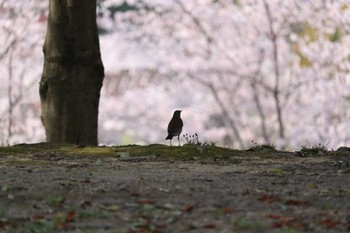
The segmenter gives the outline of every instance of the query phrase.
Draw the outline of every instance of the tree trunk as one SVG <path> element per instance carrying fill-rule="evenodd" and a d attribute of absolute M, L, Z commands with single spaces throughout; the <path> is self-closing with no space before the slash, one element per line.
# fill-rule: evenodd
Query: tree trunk
<path fill-rule="evenodd" d="M 46 133 L 46 141 L 54 143 L 69 143 L 93 145 L 97 145 L 98 112 L 100 93 L 104 76 L 104 70 L 100 54 L 99 41 L 97 30 L 96 17 L 96 0 L 50 0 L 49 5 L 49 12 L 47 29 L 43 51 L 44 51 L 44 65 L 43 74 L 40 83 L 40 94 L 41 102 L 42 120 Z"/>

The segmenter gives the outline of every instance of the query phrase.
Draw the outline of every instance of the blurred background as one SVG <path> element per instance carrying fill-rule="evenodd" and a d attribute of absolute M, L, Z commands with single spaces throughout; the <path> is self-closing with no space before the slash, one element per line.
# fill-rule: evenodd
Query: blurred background
<path fill-rule="evenodd" d="M 197 132 L 200 141 L 214 142 L 218 145 L 236 148 L 247 148 L 253 143 L 274 145 L 282 149 L 299 149 L 303 146 L 323 145 L 330 149 L 350 145 L 350 0 L 135 0 L 99 0 L 97 10 L 101 51 L 105 69 L 105 77 L 100 102 L 99 125 L 99 143 L 105 145 L 167 143 L 164 139 L 167 135 L 166 127 L 175 109 L 181 109 L 184 123 L 183 134 L 193 135 Z M 2 145 L 39 142 L 46 140 L 40 118 L 39 83 L 43 66 L 42 48 L 47 22 L 48 0 L 0 0 L 0 141 Z M 182 137 L 182 144 L 187 141 Z"/>

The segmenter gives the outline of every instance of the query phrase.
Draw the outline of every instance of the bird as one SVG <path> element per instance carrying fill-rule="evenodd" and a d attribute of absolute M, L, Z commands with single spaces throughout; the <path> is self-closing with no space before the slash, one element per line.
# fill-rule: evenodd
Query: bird
<path fill-rule="evenodd" d="M 178 138 L 179 146 L 181 146 L 179 139 L 180 135 L 182 131 L 183 126 L 183 122 L 180 115 L 182 110 L 176 110 L 173 115 L 173 116 L 168 125 L 167 132 L 168 132 L 168 136 L 164 139 L 166 140 L 170 139 L 170 146 L 172 145 L 172 141 L 171 141 L 174 136 L 177 136 Z"/>

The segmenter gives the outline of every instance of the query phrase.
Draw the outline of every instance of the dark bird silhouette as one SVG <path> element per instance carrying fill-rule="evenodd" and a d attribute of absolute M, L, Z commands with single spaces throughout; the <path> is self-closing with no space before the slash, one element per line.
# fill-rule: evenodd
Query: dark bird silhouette
<path fill-rule="evenodd" d="M 170 145 L 172 145 L 172 141 L 171 141 L 174 136 L 177 136 L 178 138 L 179 145 L 180 147 L 180 143 L 179 138 L 182 131 L 183 126 L 183 122 L 180 116 L 181 112 L 181 110 L 176 110 L 173 115 L 173 116 L 168 125 L 167 132 L 168 130 L 168 135 L 166 138 L 166 140 L 170 139 Z"/>

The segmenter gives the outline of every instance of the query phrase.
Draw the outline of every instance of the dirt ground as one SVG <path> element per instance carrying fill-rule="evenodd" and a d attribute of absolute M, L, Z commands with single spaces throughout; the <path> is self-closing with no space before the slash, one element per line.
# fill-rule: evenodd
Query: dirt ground
<path fill-rule="evenodd" d="M 306 156 L 295 153 L 280 153 L 274 156 L 262 156 L 257 152 L 236 155 L 200 158 L 195 156 L 187 160 L 163 158 L 161 154 L 140 156 L 133 156 L 126 152 L 119 152 L 111 156 L 92 156 L 88 155 L 68 156 L 63 153 L 24 152 L 14 153 L 0 150 L 0 232 L 118 232 L 122 233 L 143 232 L 196 232 L 200 233 L 263 232 L 280 232 L 284 233 L 303 232 L 350 232 L 350 152 L 334 153 L 325 153 L 320 155 Z"/>

